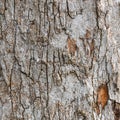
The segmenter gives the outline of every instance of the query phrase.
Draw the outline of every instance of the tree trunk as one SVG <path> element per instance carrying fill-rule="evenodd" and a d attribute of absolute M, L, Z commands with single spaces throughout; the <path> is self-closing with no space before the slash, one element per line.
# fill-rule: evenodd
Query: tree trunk
<path fill-rule="evenodd" d="M 0 0 L 0 74 L 0 120 L 120 120 L 120 46 L 120 4 L 119 0 Z"/>

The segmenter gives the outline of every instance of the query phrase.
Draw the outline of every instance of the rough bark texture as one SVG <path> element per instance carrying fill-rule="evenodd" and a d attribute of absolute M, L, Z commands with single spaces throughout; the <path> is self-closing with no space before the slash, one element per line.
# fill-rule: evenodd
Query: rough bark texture
<path fill-rule="evenodd" d="M 0 120 L 120 120 L 120 1 L 118 0 L 0 0 Z M 100 95 L 99 94 L 98 89 L 102 84 L 106 86 L 106 89 L 102 89 Z"/>

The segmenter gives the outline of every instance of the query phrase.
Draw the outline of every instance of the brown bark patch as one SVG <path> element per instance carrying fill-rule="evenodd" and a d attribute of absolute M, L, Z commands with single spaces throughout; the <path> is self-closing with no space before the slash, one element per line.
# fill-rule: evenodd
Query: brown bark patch
<path fill-rule="evenodd" d="M 108 92 L 108 88 L 106 84 L 103 84 L 99 86 L 97 92 L 97 104 L 102 106 L 102 108 L 103 110 L 106 105 L 109 97 Z"/>
<path fill-rule="evenodd" d="M 70 54 L 74 56 L 77 49 L 76 41 L 74 39 L 70 39 L 68 36 L 67 42 L 69 55 Z"/>
<path fill-rule="evenodd" d="M 91 39 L 91 32 L 88 30 L 86 30 L 85 38 L 89 39 L 90 37 Z"/>

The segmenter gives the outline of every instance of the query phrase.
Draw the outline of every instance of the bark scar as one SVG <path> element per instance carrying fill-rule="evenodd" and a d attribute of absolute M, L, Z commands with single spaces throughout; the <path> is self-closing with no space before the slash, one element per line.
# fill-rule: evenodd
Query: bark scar
<path fill-rule="evenodd" d="M 67 43 L 68 49 L 68 53 L 72 56 L 74 56 L 76 51 L 77 51 L 77 47 L 76 42 L 74 39 L 70 39 L 68 36 Z"/>
<path fill-rule="evenodd" d="M 101 107 L 98 105 L 101 105 L 102 109 L 103 110 L 106 105 L 109 98 L 108 92 L 108 88 L 106 84 L 102 84 L 98 87 L 97 94 L 97 103 L 98 107 Z M 99 108 L 99 109 L 100 109 L 101 108 Z"/>

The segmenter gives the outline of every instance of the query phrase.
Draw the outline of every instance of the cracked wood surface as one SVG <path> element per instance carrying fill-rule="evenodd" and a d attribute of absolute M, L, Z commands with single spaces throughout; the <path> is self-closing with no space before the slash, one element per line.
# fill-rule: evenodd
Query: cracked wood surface
<path fill-rule="evenodd" d="M 120 120 L 120 77 L 120 4 L 120 0 L 1 0 L 0 3 L 0 120 Z M 104 110 L 98 110 L 98 106 L 96 105 L 97 99 L 97 91 L 100 85 L 107 84 L 109 97 L 105 102 Z"/>

